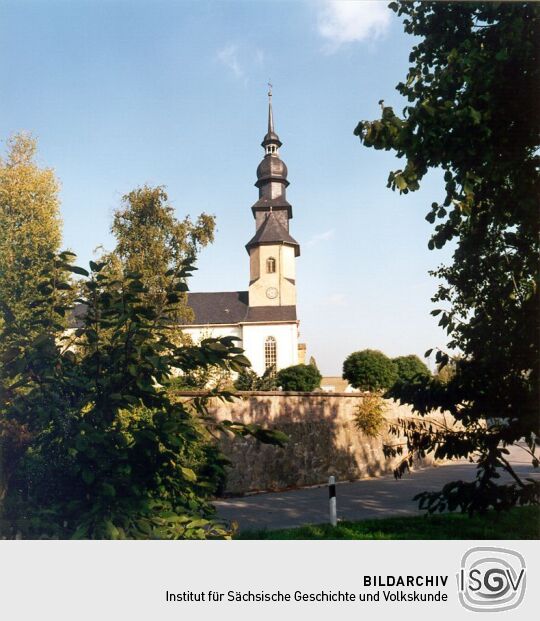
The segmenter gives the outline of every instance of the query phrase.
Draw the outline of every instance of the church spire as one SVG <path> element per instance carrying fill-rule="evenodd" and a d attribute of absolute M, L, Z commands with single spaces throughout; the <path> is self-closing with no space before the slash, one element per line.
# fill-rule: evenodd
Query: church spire
<path fill-rule="evenodd" d="M 274 155 L 278 156 L 278 149 L 282 144 L 274 129 L 274 124 L 272 102 L 272 84 L 268 83 L 269 87 L 268 96 L 268 130 L 261 144 L 265 149 L 265 155 Z"/>
<path fill-rule="evenodd" d="M 272 100 L 272 84 L 268 83 L 269 88 L 268 95 L 269 102 L 268 103 L 268 134 L 274 133 L 274 123 L 273 119 Z"/>
<path fill-rule="evenodd" d="M 292 208 L 286 199 L 286 189 L 289 184 L 287 167 L 281 158 L 278 150 L 282 144 L 275 130 L 272 101 L 272 87 L 269 83 L 268 102 L 268 129 L 261 144 L 264 149 L 264 156 L 257 169 L 257 180 L 255 184 L 259 191 L 259 200 L 251 207 L 256 220 L 256 229 L 258 230 L 268 216 L 273 215 L 288 232 L 289 221 L 292 217 Z"/>

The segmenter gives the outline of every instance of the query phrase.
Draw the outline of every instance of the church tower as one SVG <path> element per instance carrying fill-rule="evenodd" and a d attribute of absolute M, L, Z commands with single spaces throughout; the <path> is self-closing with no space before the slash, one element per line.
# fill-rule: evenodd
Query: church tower
<path fill-rule="evenodd" d="M 292 217 L 292 207 L 286 199 L 286 189 L 289 184 L 287 177 L 287 168 L 284 162 L 280 159 L 279 150 L 282 144 L 274 129 L 272 102 L 272 94 L 270 90 L 268 109 L 268 130 L 261 144 L 265 152 L 264 157 L 257 169 L 257 181 L 255 185 L 259 191 L 259 199 L 252 207 L 255 224 L 256 233 L 246 246 L 250 260 L 249 307 L 296 307 L 295 259 L 300 255 L 300 246 L 289 233 L 289 221 Z"/>
<path fill-rule="evenodd" d="M 300 254 L 299 243 L 289 234 L 289 222 L 292 217 L 292 208 L 286 198 L 287 181 L 287 169 L 278 152 L 282 144 L 274 129 L 272 106 L 272 95 L 270 91 L 268 107 L 268 130 L 263 140 L 264 156 L 257 169 L 258 201 L 251 207 L 255 222 L 255 236 L 245 245 L 250 258 L 250 278 L 248 291 L 189 292 L 188 303 L 193 312 L 193 320 L 182 327 L 183 332 L 190 335 L 195 342 L 209 336 L 237 336 L 255 372 L 260 375 L 271 369 L 275 372 L 299 363 L 299 352 L 305 352 L 305 346 L 298 345 L 299 325 L 296 310 L 295 260 Z"/>

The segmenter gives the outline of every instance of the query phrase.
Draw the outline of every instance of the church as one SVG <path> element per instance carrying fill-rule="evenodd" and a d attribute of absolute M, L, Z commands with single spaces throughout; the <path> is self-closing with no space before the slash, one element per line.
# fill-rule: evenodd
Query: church
<path fill-rule="evenodd" d="M 264 156 L 256 171 L 259 197 L 251 208 L 255 224 L 255 233 L 245 246 L 249 257 L 249 281 L 248 290 L 223 292 L 193 292 L 188 294 L 188 305 L 193 311 L 194 319 L 180 328 L 196 342 L 203 338 L 223 336 L 235 336 L 240 339 L 239 346 L 243 348 L 256 373 L 262 375 L 270 366 L 278 370 L 305 361 L 305 345 L 298 343 L 299 323 L 296 310 L 296 286 L 295 263 L 300 253 L 300 245 L 290 234 L 289 223 L 292 218 L 292 207 L 286 198 L 286 189 L 289 184 L 287 167 L 280 157 L 279 150 L 282 144 L 274 128 L 271 91 L 269 92 L 268 117 L 268 129 L 261 144 L 264 150 Z"/>

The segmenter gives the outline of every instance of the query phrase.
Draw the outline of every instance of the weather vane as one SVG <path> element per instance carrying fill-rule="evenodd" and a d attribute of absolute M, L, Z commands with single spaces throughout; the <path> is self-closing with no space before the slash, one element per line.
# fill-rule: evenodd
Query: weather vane
<path fill-rule="evenodd" d="M 272 90 L 273 86 L 271 82 L 270 81 L 267 83 L 269 88 L 268 95 L 270 97 L 272 97 Z"/>

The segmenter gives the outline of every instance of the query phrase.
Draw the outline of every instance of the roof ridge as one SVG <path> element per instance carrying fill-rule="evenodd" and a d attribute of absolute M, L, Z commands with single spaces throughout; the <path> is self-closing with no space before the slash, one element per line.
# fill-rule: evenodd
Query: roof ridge
<path fill-rule="evenodd" d="M 235 290 L 233 291 L 207 291 L 203 292 L 193 291 L 187 291 L 188 295 L 191 294 L 202 294 L 206 295 L 211 294 L 235 293 L 248 293 L 248 290 Z"/>

